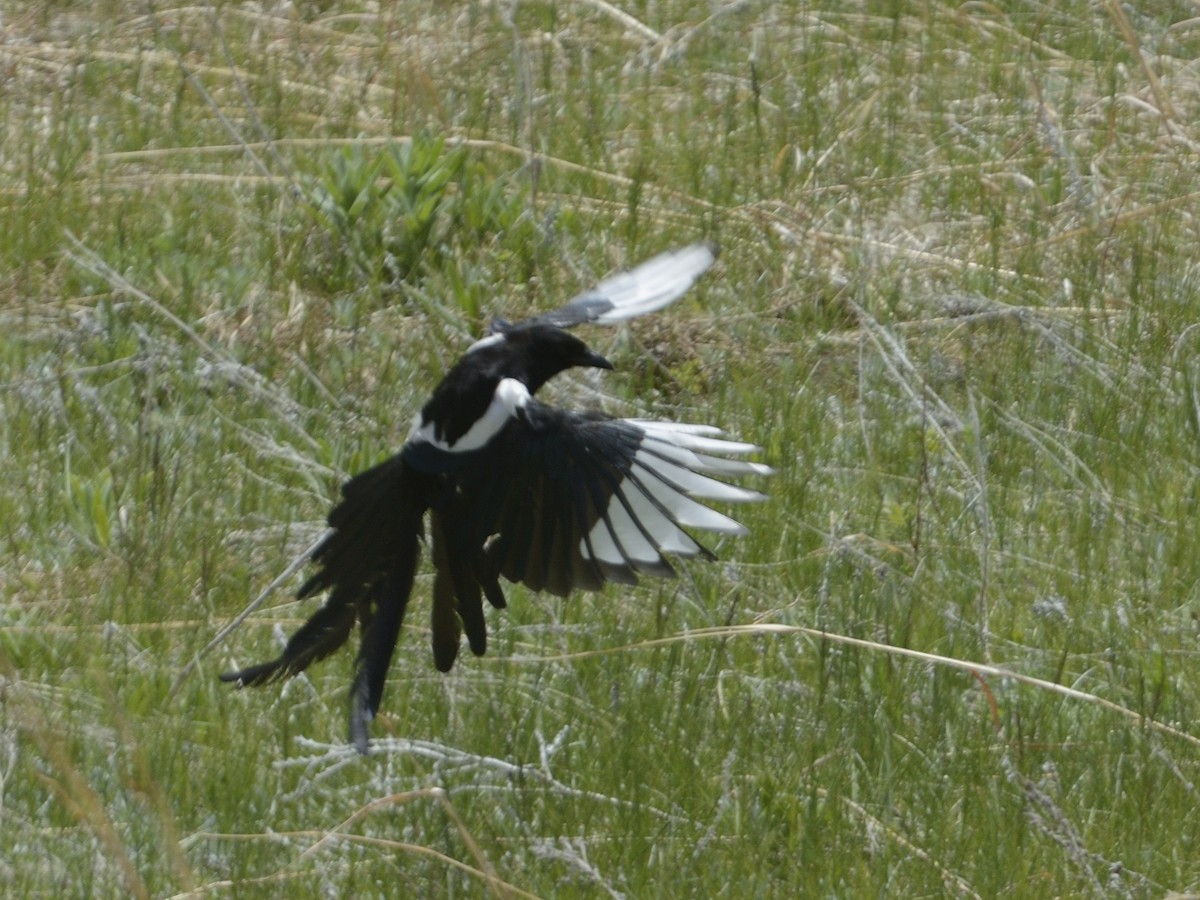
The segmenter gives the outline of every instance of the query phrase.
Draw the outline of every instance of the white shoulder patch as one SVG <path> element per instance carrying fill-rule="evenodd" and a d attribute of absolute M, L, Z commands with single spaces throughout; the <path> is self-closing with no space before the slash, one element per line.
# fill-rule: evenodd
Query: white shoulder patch
<path fill-rule="evenodd" d="M 451 444 L 437 437 L 435 423 L 415 421 L 413 430 L 410 434 L 410 440 L 424 442 L 446 452 L 459 453 L 480 449 L 493 439 L 530 399 L 528 388 L 517 379 L 505 378 L 498 383 L 490 403 L 485 412 L 461 438 Z"/>

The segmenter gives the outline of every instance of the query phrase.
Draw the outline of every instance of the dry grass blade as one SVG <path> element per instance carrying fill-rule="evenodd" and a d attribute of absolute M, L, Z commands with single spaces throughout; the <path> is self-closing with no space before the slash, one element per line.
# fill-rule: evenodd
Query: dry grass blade
<path fill-rule="evenodd" d="M 238 614 L 219 630 L 207 644 L 196 653 L 192 660 L 183 667 L 175 678 L 167 695 L 166 702 L 170 703 L 187 680 L 195 671 L 205 656 L 219 646 L 247 620 L 273 594 L 297 572 L 307 564 L 312 553 L 319 545 L 323 537 L 314 541 L 303 551 Z"/>
<path fill-rule="evenodd" d="M 1001 666 L 944 656 L 802 626 L 762 623 L 702 628 L 664 638 L 650 640 L 608 649 L 580 651 L 536 657 L 511 657 L 503 661 L 507 664 L 518 665 L 536 662 L 577 660 L 705 640 L 726 640 L 737 637 L 775 635 L 800 635 L 821 641 L 850 646 L 963 671 L 975 675 L 985 675 L 1011 681 L 1101 708 L 1128 720 L 1140 728 L 1158 732 L 1200 748 L 1200 737 L 1153 719 L 1149 719 L 1133 710 L 1095 694 L 1007 669 Z"/>

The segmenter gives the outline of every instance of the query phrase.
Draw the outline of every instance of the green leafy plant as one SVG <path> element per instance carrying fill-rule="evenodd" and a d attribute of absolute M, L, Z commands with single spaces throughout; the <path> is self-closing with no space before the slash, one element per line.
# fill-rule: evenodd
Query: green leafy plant
<path fill-rule="evenodd" d="M 459 252 L 508 232 L 521 220 L 523 192 L 512 178 L 495 178 L 461 146 L 448 147 L 444 138 L 420 134 L 408 141 L 375 148 L 357 144 L 344 148 L 331 157 L 307 190 L 308 207 L 328 250 L 311 261 L 309 271 L 323 289 L 332 292 L 356 290 L 366 286 L 394 292 L 403 284 L 420 283 L 429 273 L 442 270 Z"/>
<path fill-rule="evenodd" d="M 111 470 L 106 467 L 90 479 L 72 471 L 71 462 L 68 454 L 64 472 L 64 488 L 68 505 L 70 522 L 73 528 L 79 535 L 103 548 L 108 548 L 112 542 L 117 516 L 117 502 Z"/>

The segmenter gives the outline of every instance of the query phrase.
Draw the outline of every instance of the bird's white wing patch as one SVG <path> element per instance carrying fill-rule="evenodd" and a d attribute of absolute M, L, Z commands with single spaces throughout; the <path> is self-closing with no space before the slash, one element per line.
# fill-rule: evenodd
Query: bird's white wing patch
<path fill-rule="evenodd" d="M 720 429 L 688 424 L 624 420 L 642 430 L 642 440 L 624 477 L 609 498 L 606 509 L 580 544 L 580 552 L 586 557 L 611 565 L 631 565 L 640 571 L 660 563 L 663 552 L 685 557 L 697 556 L 705 551 L 680 526 L 733 535 L 745 534 L 748 530 L 733 519 L 704 505 L 698 499 L 732 502 L 749 502 L 765 499 L 762 493 L 711 478 L 709 474 L 735 476 L 771 474 L 772 470 L 763 464 L 713 456 L 708 453 L 745 454 L 759 449 L 755 445 L 712 438 Z"/>
<path fill-rule="evenodd" d="M 661 254 L 628 271 L 604 280 L 580 299 L 607 300 L 613 307 L 594 318 L 597 323 L 604 324 L 618 322 L 658 310 L 672 302 L 688 290 L 699 276 L 713 264 L 716 256 L 711 246 L 706 244 L 696 244 L 679 250 Z"/>
<path fill-rule="evenodd" d="M 742 455 L 761 451 L 760 447 L 750 443 L 720 439 L 708 436 L 722 434 L 721 429 L 710 426 L 631 419 L 626 421 L 644 430 L 643 448 L 646 452 L 675 462 L 694 472 L 740 477 L 751 475 L 771 475 L 774 471 L 770 466 L 757 462 L 719 457 L 710 454 Z M 745 499 L 762 499 L 755 491 L 756 496 Z"/>

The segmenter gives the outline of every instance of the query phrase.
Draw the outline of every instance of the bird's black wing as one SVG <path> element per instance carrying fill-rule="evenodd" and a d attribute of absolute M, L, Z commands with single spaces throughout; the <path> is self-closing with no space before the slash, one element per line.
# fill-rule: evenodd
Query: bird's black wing
<path fill-rule="evenodd" d="M 486 464 L 473 465 L 459 475 L 455 492 L 435 513 L 441 521 L 435 540 L 445 543 L 434 555 L 435 566 L 449 568 L 460 585 L 459 606 L 478 610 L 480 590 L 496 605 L 503 604 L 498 577 L 563 596 L 575 589 L 597 589 L 609 582 L 635 584 L 639 575 L 671 576 L 675 573 L 666 557 L 713 557 L 685 528 L 740 535 L 745 527 L 699 501 L 744 502 L 763 499 L 759 492 L 712 478 L 770 474 L 769 466 L 737 458 L 758 450 L 753 445 L 715 438 L 719 430 L 706 426 L 612 418 L 598 413 L 582 414 L 559 410 L 532 399 L 489 445 Z M 474 637 L 464 616 L 473 651 L 482 652 L 482 635 Z M 449 669 L 453 653 L 438 662 Z M 475 627 L 482 633 L 481 617 Z"/>
<path fill-rule="evenodd" d="M 579 295 L 560 308 L 513 325 L 501 322 L 492 324 L 493 333 L 527 325 L 544 324 L 566 329 L 587 323 L 610 324 L 659 310 L 680 297 L 714 263 L 719 251 L 713 243 L 698 243 L 681 249 L 660 254 L 628 271 L 609 277 L 590 290 Z"/>

